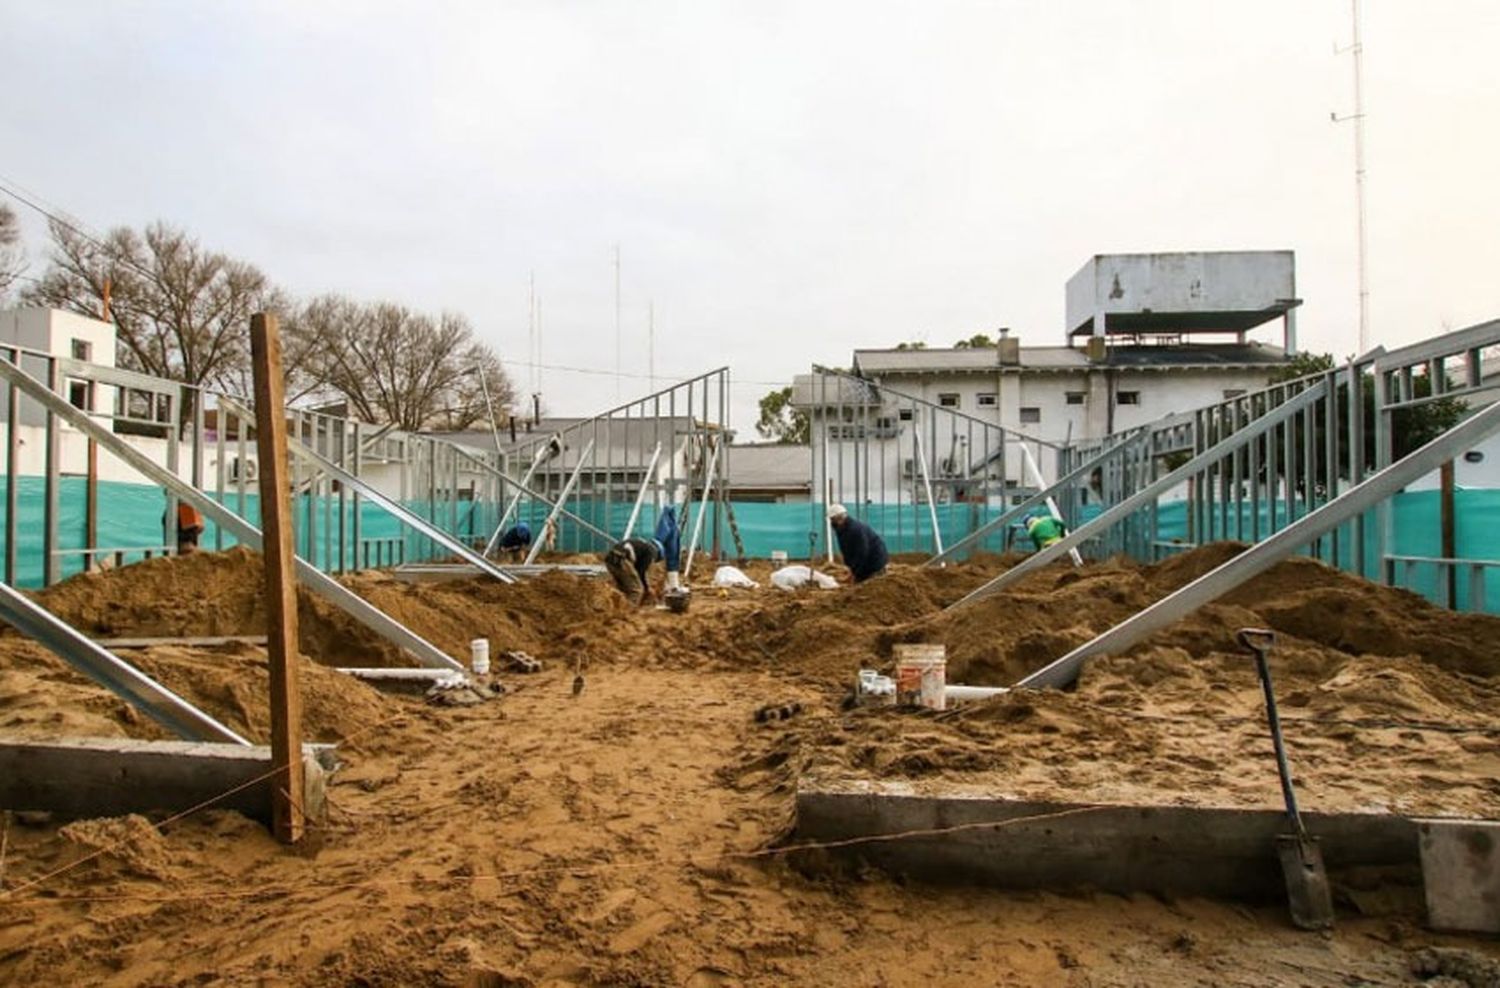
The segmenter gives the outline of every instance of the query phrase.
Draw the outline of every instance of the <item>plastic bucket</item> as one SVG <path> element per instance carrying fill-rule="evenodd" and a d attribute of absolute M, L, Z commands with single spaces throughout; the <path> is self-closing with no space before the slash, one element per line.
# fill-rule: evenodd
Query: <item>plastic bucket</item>
<path fill-rule="evenodd" d="M 771 550 L 770 559 L 773 564 L 786 564 L 788 557 L 786 550 Z"/>
<path fill-rule="evenodd" d="M 490 668 L 489 641 L 485 638 L 479 638 L 471 641 L 471 669 L 477 675 L 488 675 Z"/>
<path fill-rule="evenodd" d="M 937 710 L 945 710 L 946 666 L 945 645 L 898 644 L 893 646 L 897 702 L 901 706 L 919 706 Z"/>

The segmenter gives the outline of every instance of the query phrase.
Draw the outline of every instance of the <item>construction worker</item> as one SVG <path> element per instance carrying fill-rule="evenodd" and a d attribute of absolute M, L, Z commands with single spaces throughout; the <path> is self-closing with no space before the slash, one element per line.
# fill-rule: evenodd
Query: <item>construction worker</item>
<path fill-rule="evenodd" d="M 670 591 L 677 591 L 681 589 L 679 574 L 681 562 L 680 533 L 674 506 L 667 506 L 662 511 L 658 519 L 655 534 L 655 541 L 662 547 L 666 573 L 665 590 Z"/>
<path fill-rule="evenodd" d="M 860 583 L 884 572 L 888 562 L 888 553 L 883 539 L 866 524 L 850 517 L 843 504 L 833 504 L 828 507 L 827 515 L 834 529 L 844 563 L 849 569 L 854 583 Z"/>
<path fill-rule="evenodd" d="M 1065 523 L 1049 514 L 1031 514 L 1025 521 L 1026 530 L 1037 550 L 1042 550 L 1062 540 L 1067 533 Z"/>
<path fill-rule="evenodd" d="M 206 527 L 202 514 L 192 505 L 180 499 L 177 504 L 176 535 L 177 552 L 182 555 L 191 554 L 197 551 L 199 540 Z M 165 525 L 166 518 L 164 513 L 163 521 Z"/>
<path fill-rule="evenodd" d="M 654 598 L 647 575 L 651 565 L 666 556 L 664 546 L 657 540 L 632 537 L 615 544 L 605 555 L 604 564 L 616 586 L 631 602 L 643 605 L 651 602 Z"/>
<path fill-rule="evenodd" d="M 498 547 L 500 551 L 512 560 L 519 558 L 530 546 L 532 542 L 532 535 L 529 527 L 524 523 L 518 523 L 505 531 L 499 540 Z"/>

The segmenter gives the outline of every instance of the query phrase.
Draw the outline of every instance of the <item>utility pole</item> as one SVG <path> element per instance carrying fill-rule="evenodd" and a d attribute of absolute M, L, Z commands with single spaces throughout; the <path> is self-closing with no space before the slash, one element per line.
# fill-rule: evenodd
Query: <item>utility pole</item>
<path fill-rule="evenodd" d="M 275 316 L 257 312 L 251 319 L 251 340 L 267 616 L 272 767 L 271 785 L 273 834 L 284 843 L 296 843 L 303 837 L 306 823 L 303 801 L 305 788 L 302 754 L 302 702 L 299 679 L 298 622 L 288 464 L 284 384 L 278 323 Z"/>
<path fill-rule="evenodd" d="M 532 391 L 537 390 L 537 355 L 541 348 L 537 340 L 537 273 L 532 271 L 526 294 L 526 360 L 530 364 L 531 376 L 526 380 L 527 390 Z"/>
<path fill-rule="evenodd" d="M 1371 345 L 1369 319 L 1369 295 L 1367 271 L 1366 177 L 1362 67 L 1361 0 L 1351 0 L 1352 25 L 1352 42 L 1346 49 L 1335 48 L 1335 54 L 1352 53 L 1354 88 L 1354 113 L 1341 117 L 1335 113 L 1330 116 L 1335 123 L 1353 120 L 1355 145 L 1355 175 L 1357 206 L 1357 257 L 1359 354 L 1367 353 Z"/>
<path fill-rule="evenodd" d="M 622 345 L 621 310 L 621 255 L 620 246 L 616 244 L 614 250 L 615 329 L 616 342 L 615 367 L 615 400 L 617 404 L 621 397 Z"/>

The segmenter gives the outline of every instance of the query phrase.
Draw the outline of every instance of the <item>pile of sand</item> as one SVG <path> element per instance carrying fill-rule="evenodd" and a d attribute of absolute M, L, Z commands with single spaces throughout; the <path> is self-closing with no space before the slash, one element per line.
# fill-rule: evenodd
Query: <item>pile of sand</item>
<path fill-rule="evenodd" d="M 1295 557 L 1120 655 L 1087 662 L 1074 692 L 1024 691 L 939 715 L 860 710 L 807 740 L 814 769 L 876 777 L 945 777 L 1039 798 L 1200 802 L 1228 805 L 1276 805 L 1279 794 L 1253 661 L 1233 640 L 1238 627 L 1265 625 L 1281 633 L 1271 663 L 1298 779 L 1311 807 L 1453 813 L 1489 817 L 1499 811 L 1500 726 L 1493 720 L 1500 684 L 1500 618 L 1448 612 L 1409 592 L 1380 586 L 1306 558 Z M 878 653 L 895 641 L 944 642 L 950 682 L 1007 686 L 1242 551 L 1238 544 L 1218 544 L 1147 567 L 1124 562 L 1048 568 L 1001 593 L 962 608 L 894 624 L 873 638 Z M 870 663 L 889 667 L 882 653 Z"/>
<path fill-rule="evenodd" d="M 223 552 L 151 559 L 119 569 L 84 573 L 35 594 L 37 603 L 91 637 L 161 637 L 265 635 L 264 564 L 260 554 L 240 546 Z M 363 666 L 410 665 L 400 651 L 341 611 L 304 588 L 299 588 L 299 650 L 327 665 Z"/>
<path fill-rule="evenodd" d="M 175 736 L 36 644 L 8 636 L 0 649 L 0 732 L 9 737 L 131 737 L 161 740 Z M 242 644 L 207 647 L 160 646 L 119 651 L 118 656 L 252 742 L 269 742 L 269 670 L 264 648 Z M 299 665 L 305 733 L 310 741 L 333 742 L 361 735 L 405 709 L 403 705 L 353 678 L 305 658 Z"/>

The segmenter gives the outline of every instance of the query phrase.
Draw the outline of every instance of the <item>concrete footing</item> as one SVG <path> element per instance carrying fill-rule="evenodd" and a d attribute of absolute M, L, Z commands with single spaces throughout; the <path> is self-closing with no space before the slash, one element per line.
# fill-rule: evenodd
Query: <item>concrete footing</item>
<path fill-rule="evenodd" d="M 0 741 L 0 809 L 49 811 L 65 818 L 103 817 L 156 811 L 181 812 L 232 790 L 239 790 L 212 803 L 212 808 L 236 810 L 262 822 L 269 822 L 270 780 L 260 778 L 271 770 L 270 747 L 214 743 L 109 739 L 71 739 L 60 741 Z M 328 746 L 304 746 L 305 806 L 310 819 L 322 819 L 330 750 Z"/>
<path fill-rule="evenodd" d="M 1418 822 L 1419 842 L 1429 922 L 1436 929 L 1471 932 L 1500 933 L 1500 823 L 1488 821 L 1443 820 L 1423 819 Z"/>
<path fill-rule="evenodd" d="M 479 568 L 470 564 L 434 563 L 400 565 L 391 571 L 394 577 L 405 582 L 414 583 L 442 582 L 479 576 Z M 606 573 L 605 566 L 596 564 L 525 564 L 510 565 L 500 564 L 500 568 L 507 574 L 522 578 L 533 578 L 545 573 L 559 571 L 582 577 L 600 577 Z"/>
<path fill-rule="evenodd" d="M 1106 805 L 1026 801 L 977 792 L 922 790 L 903 782 L 804 780 L 797 794 L 797 840 L 825 841 L 913 832 L 913 837 L 860 843 L 833 851 L 924 880 L 1034 889 L 1088 888 L 1121 893 L 1138 891 L 1244 899 L 1284 899 L 1285 889 L 1274 838 L 1286 828 L 1285 814 L 1279 810 L 1143 805 Z M 1326 864 L 1334 879 L 1358 869 L 1362 883 L 1376 877 L 1415 887 L 1421 880 L 1417 822 L 1396 815 L 1356 813 L 1303 813 L 1309 832 L 1320 838 Z"/>

